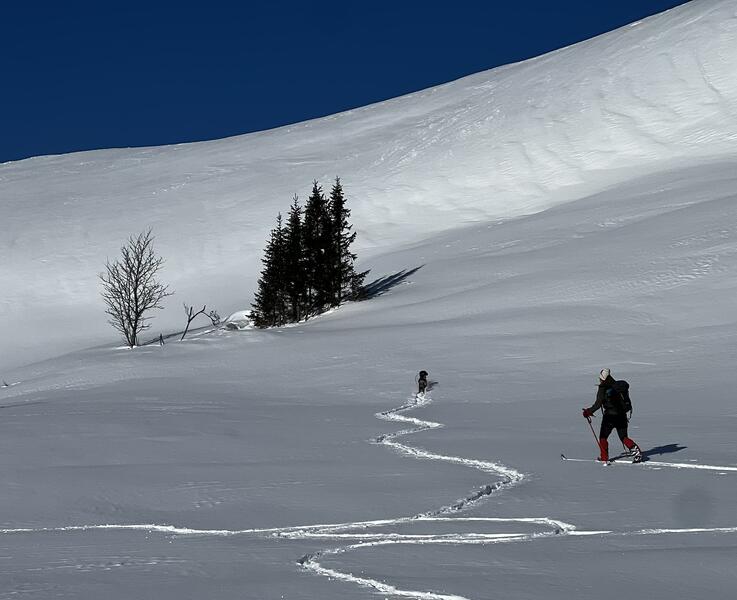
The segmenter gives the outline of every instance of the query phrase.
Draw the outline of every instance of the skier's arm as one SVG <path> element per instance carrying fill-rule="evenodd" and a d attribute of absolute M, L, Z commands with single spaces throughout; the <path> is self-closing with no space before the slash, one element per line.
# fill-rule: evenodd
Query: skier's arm
<path fill-rule="evenodd" d="M 585 411 L 590 414 L 594 414 L 598 410 L 601 408 L 604 398 L 606 392 L 604 387 L 600 386 L 598 389 L 596 399 L 593 405 Z"/>

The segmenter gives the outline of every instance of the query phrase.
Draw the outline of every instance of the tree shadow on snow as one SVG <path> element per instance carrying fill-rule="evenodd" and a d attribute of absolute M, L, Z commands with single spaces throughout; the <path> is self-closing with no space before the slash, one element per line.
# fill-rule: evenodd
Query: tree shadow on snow
<path fill-rule="evenodd" d="M 407 270 L 402 270 L 392 275 L 384 276 L 364 285 L 361 294 L 361 298 L 366 300 L 371 299 L 383 294 L 392 288 L 406 280 L 407 278 L 415 273 L 425 265 L 423 265 Z"/>
<path fill-rule="evenodd" d="M 673 453 L 680 451 L 688 447 L 675 443 L 673 444 L 669 444 L 658 446 L 642 452 L 643 461 L 647 461 L 650 457 Z"/>

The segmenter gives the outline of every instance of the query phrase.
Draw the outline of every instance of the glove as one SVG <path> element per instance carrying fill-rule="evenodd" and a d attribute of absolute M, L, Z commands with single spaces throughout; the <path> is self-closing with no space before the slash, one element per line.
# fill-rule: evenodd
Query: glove
<path fill-rule="evenodd" d="M 584 408 L 582 409 L 583 415 L 583 417 L 588 419 L 592 417 L 593 416 L 593 412 L 588 408 Z"/>

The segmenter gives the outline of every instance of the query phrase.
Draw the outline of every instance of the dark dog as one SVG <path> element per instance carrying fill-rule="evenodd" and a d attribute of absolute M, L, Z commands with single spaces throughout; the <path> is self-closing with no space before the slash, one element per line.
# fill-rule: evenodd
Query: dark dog
<path fill-rule="evenodd" d="M 423 370 L 419 372 L 418 381 L 418 394 L 424 394 L 427 388 L 428 383 L 427 378 L 428 374 L 427 371 Z"/>

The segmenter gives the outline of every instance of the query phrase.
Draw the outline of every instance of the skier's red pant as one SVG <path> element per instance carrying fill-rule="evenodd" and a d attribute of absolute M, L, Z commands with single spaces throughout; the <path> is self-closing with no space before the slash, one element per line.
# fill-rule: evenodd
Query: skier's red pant
<path fill-rule="evenodd" d="M 628 450 L 631 450 L 638 447 L 636 443 L 628 436 L 628 422 L 626 414 L 611 414 L 605 413 L 602 419 L 599 438 L 600 456 L 600 461 L 608 461 L 609 457 L 608 448 L 608 437 L 615 428 L 620 439 Z"/>

